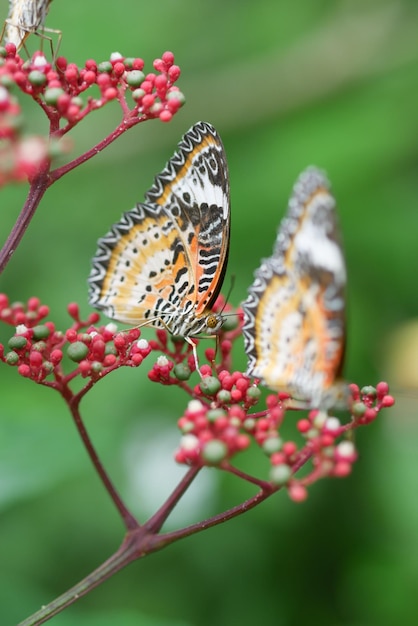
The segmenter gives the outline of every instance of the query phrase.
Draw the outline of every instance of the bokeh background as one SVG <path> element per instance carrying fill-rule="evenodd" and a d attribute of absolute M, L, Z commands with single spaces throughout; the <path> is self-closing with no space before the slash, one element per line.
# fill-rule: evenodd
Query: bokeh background
<path fill-rule="evenodd" d="M 225 292 L 234 274 L 233 305 L 241 302 L 261 257 L 269 254 L 295 178 L 310 163 L 328 171 L 339 206 L 349 274 L 347 378 L 362 385 L 389 378 L 398 405 L 357 436 L 360 458 L 348 480 L 326 480 L 312 488 L 308 502 L 295 506 L 283 492 L 244 516 L 182 542 L 129 567 L 52 621 L 53 625 L 202 626 L 235 624 L 357 626 L 418 623 L 418 397 L 416 391 L 418 370 L 418 6 L 416 0 L 250 0 L 161 0 L 157 3 L 124 0 L 117 3 L 53 1 L 46 25 L 63 32 L 60 54 L 83 66 L 85 59 L 107 60 L 112 51 L 145 58 L 148 70 L 164 50 L 172 50 L 183 72 L 179 84 L 188 102 L 169 125 L 154 121 L 136 127 L 99 155 L 64 178 L 48 191 L 23 241 L 1 279 L 0 289 L 19 301 L 35 295 L 51 306 L 51 315 L 62 328 L 68 327 L 67 302 L 78 301 L 84 314 L 88 313 L 86 281 L 98 237 L 143 195 L 185 131 L 200 118 L 214 124 L 224 140 L 230 167 L 233 218 L 230 260 Z M 14 624 L 86 576 L 119 546 L 123 530 L 112 504 L 92 470 L 64 405 L 53 393 L 20 378 L 14 370 L 3 365 L 0 375 L 0 624 Z M 178 439 L 176 421 L 188 400 L 179 391 L 149 384 L 145 369 L 119 371 L 95 388 L 83 404 L 87 426 L 118 488 L 141 519 L 155 511 L 182 473 L 171 458 Z M 167 526 L 172 528 L 213 514 L 250 496 L 248 487 L 213 470 L 203 474 Z M 110 132 L 120 119 L 116 103 L 89 117 L 73 132 L 74 154 L 81 154 Z M 0 190 L 0 236 L 4 240 L 25 199 L 26 185 Z M 45 133 L 46 123 L 38 110 L 25 104 L 28 131 Z M 242 346 L 237 346 L 235 367 L 245 367 Z M 251 457 L 252 468 L 264 473 L 267 463 Z M 7 1 L 0 1 L 1 16 L 7 16 Z M 0 328 L 0 340 L 7 340 L 9 329 Z"/>

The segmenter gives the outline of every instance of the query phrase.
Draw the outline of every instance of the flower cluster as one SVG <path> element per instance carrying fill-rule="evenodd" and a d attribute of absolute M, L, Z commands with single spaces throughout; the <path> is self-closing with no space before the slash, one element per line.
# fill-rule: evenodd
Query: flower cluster
<path fill-rule="evenodd" d="M 180 75 L 180 68 L 174 64 L 174 55 L 170 52 L 165 52 L 161 58 L 154 61 L 155 72 L 143 73 L 145 62 L 140 58 L 127 58 L 118 53 L 113 53 L 108 61 L 98 63 L 94 60 L 87 60 L 83 69 L 61 57 L 56 59 L 54 66 L 48 61 L 42 52 L 36 52 L 29 61 L 25 61 L 17 54 L 15 44 L 6 44 L 0 51 L 0 83 L 9 88 L 13 83 L 25 94 L 30 96 L 42 106 L 51 120 L 66 120 L 70 127 L 81 120 L 91 111 L 102 107 L 111 100 L 119 99 L 126 112 L 135 117 L 156 118 L 166 122 L 170 120 L 184 102 L 184 97 L 175 84 Z M 99 89 L 100 96 L 83 99 L 84 94 L 94 87 Z M 132 94 L 133 107 L 129 110 L 125 95 L 126 90 Z"/>
<path fill-rule="evenodd" d="M 243 373 L 222 371 L 217 379 L 207 373 L 200 384 L 201 394 L 199 399 L 191 400 L 178 425 L 182 434 L 180 446 L 176 453 L 176 460 L 180 463 L 199 466 L 216 465 L 230 471 L 229 462 L 234 455 L 249 447 L 252 440 L 268 456 L 271 465 L 269 483 L 271 490 L 286 486 L 291 499 L 302 502 L 307 496 L 307 486 L 326 476 L 343 477 L 349 474 L 358 454 L 353 443 L 343 437 L 350 431 L 375 419 L 382 408 L 393 406 L 394 400 L 390 395 L 387 383 L 379 383 L 376 388 L 366 387 L 361 390 L 355 385 L 350 385 L 354 403 L 350 423 L 342 424 L 338 418 L 321 411 L 310 411 L 307 417 L 297 421 L 295 435 L 300 441 L 299 445 L 293 440 L 285 440 L 279 432 L 288 409 L 286 396 L 280 394 L 267 396 L 264 409 L 253 413 L 248 410 L 260 401 L 261 392 Z M 311 460 L 311 470 L 301 478 L 296 478 L 295 474 L 307 460 Z M 205 399 L 209 391 L 212 398 L 209 404 Z"/>
<path fill-rule="evenodd" d="M 180 68 L 174 64 L 174 55 L 170 52 L 165 52 L 160 59 L 154 61 L 154 72 L 144 73 L 145 64 L 141 58 L 128 58 L 114 52 L 108 60 L 100 63 L 89 59 L 82 68 L 60 56 L 52 64 L 41 51 L 35 52 L 31 59 L 25 61 L 17 54 L 15 44 L 9 43 L 0 48 L 0 186 L 12 181 L 31 180 L 51 157 L 68 152 L 69 144 L 59 140 L 89 113 L 102 107 L 112 101 L 118 101 L 123 113 L 123 124 L 111 135 L 111 141 L 136 123 L 155 118 L 167 123 L 185 102 L 184 96 L 175 84 L 180 75 Z M 43 109 L 50 123 L 50 139 L 40 136 L 22 137 L 22 118 L 19 103 L 12 91 L 15 87 L 32 99 Z"/>
<path fill-rule="evenodd" d="M 53 322 L 44 320 L 49 314 L 49 307 L 41 303 L 37 297 L 30 298 L 25 305 L 19 302 L 11 303 L 5 294 L 0 294 L 0 321 L 15 327 L 15 332 L 8 342 L 8 350 L 0 343 L 0 358 L 4 363 L 17 367 L 18 373 L 39 383 L 54 376 L 55 381 L 67 382 L 78 375 L 95 381 L 121 366 L 137 367 L 153 351 L 162 352 L 148 375 L 151 380 L 165 384 L 175 384 L 181 386 L 196 368 L 191 346 L 183 339 L 173 338 L 174 349 L 170 350 L 167 331 L 163 330 L 156 330 L 156 340 L 148 341 L 139 337 L 141 333 L 138 327 L 118 332 L 116 324 L 110 323 L 104 326 L 97 326 L 100 316 L 97 312 L 92 312 L 85 321 L 80 320 L 78 304 L 74 303 L 69 304 L 67 310 L 73 321 L 72 326 L 65 331 L 57 330 Z M 236 321 L 236 316 L 231 316 L 225 326 L 221 347 L 222 363 L 225 364 L 229 357 L 232 345 L 231 338 L 240 334 L 240 330 Z M 65 376 L 62 369 L 62 361 L 66 355 L 77 367 Z M 205 351 L 207 358 L 213 363 L 215 359 L 215 350 L 211 348 Z M 196 387 L 196 394 L 211 394 L 210 387 L 205 392 L 205 386 L 201 382 L 202 388 Z M 225 306 L 223 299 L 219 298 L 216 304 L 217 308 L 232 309 Z M 203 372 L 212 373 L 212 367 L 203 366 Z"/>
<path fill-rule="evenodd" d="M 140 331 L 136 329 L 118 333 L 115 324 L 99 327 L 92 326 L 99 320 L 99 315 L 95 312 L 90 315 L 86 321 L 80 320 L 78 305 L 73 303 L 68 306 L 68 312 L 74 321 L 71 327 L 64 332 L 57 330 L 53 322 L 43 320 L 49 313 L 49 309 L 36 298 L 30 298 L 26 305 L 19 303 L 9 304 L 8 298 L 4 294 L 0 294 L 0 320 L 15 327 L 15 332 L 8 342 L 8 350 L 0 343 L 0 360 L 9 365 L 16 367 L 19 374 L 36 382 L 61 389 L 78 375 L 95 381 L 122 366 L 137 367 L 152 350 L 146 340 L 140 338 Z M 72 364 L 71 371 L 65 374 L 62 365 L 65 355 Z"/>
<path fill-rule="evenodd" d="M 190 401 L 185 413 L 178 421 L 178 425 L 182 434 L 181 445 L 176 454 L 177 462 L 192 465 L 218 465 L 248 447 L 251 441 L 250 434 L 254 435 L 255 420 L 251 418 L 247 422 L 247 413 L 249 408 L 257 404 L 261 393 L 257 387 L 252 385 L 247 377 L 240 372 L 230 373 L 226 370 L 222 370 L 217 377 L 212 375 L 211 369 L 206 365 L 201 368 L 203 378 L 199 385 L 195 387 L 194 394 L 198 399 Z"/>
<path fill-rule="evenodd" d="M 80 320 L 78 304 L 68 304 L 68 312 L 73 320 L 72 326 L 64 332 L 57 330 L 51 321 L 44 321 L 50 310 L 36 298 L 30 298 L 26 304 L 10 304 L 5 294 L 0 294 L 0 320 L 15 327 L 15 332 L 8 342 L 8 350 L 0 344 L 0 361 L 17 368 L 19 375 L 56 389 L 68 400 L 68 384 L 77 376 L 87 380 L 83 394 L 97 381 L 121 366 L 138 367 L 154 349 L 161 352 L 148 375 L 152 381 L 181 387 L 192 399 L 177 423 L 182 437 L 175 455 L 177 462 L 191 466 L 218 466 L 227 471 L 240 472 L 229 463 L 233 458 L 254 443 L 267 457 L 270 464 L 269 480 L 265 481 L 239 473 L 246 479 L 272 491 L 285 487 L 293 500 L 302 502 L 307 496 L 307 486 L 326 476 L 342 477 L 348 475 L 357 456 L 354 444 L 345 437 L 351 430 L 374 421 L 382 409 L 394 405 L 387 383 L 360 389 L 355 385 L 350 385 L 351 398 L 350 419 L 346 424 L 324 411 L 311 410 L 306 416 L 296 421 L 294 437 L 287 441 L 282 433 L 282 424 L 288 411 L 295 408 L 286 393 L 270 394 L 264 400 L 258 385 L 241 372 L 226 366 L 231 361 L 231 350 L 235 339 L 240 337 L 242 322 L 241 313 L 227 317 L 219 340 L 220 364 L 215 364 L 215 349 L 206 349 L 206 356 L 210 364 L 200 365 L 201 381 L 192 388 L 186 382 L 196 368 L 191 345 L 174 337 L 172 350 L 165 330 L 156 330 L 156 340 L 148 341 L 141 338 L 139 328 L 118 332 L 116 325 L 96 326 L 100 315 L 94 311 L 85 322 Z M 302 478 L 296 478 L 296 472 L 310 460 L 311 468 Z M 214 307 L 219 311 L 229 310 L 221 297 Z M 65 357 L 71 365 L 70 371 L 64 372 L 63 362 Z"/>

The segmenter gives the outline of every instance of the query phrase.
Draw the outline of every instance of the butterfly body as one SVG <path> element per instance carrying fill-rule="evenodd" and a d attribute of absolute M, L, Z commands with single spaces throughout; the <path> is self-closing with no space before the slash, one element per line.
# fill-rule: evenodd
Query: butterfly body
<path fill-rule="evenodd" d="M 346 276 L 345 261 L 341 246 L 335 211 L 335 201 L 329 190 L 329 183 L 319 170 L 310 167 L 299 178 L 294 188 L 287 214 L 281 224 L 272 256 L 264 260 L 257 271 L 247 299 L 243 304 L 244 316 L 244 342 L 249 361 L 247 373 L 262 380 L 268 387 L 288 393 L 307 407 L 326 408 L 345 401 L 346 385 L 339 382 L 345 347 L 345 296 Z"/>
<path fill-rule="evenodd" d="M 178 149 L 146 195 L 145 201 L 123 215 L 106 236 L 100 239 L 89 280 L 90 286 L 89 300 L 92 305 L 104 311 L 109 317 L 133 325 L 147 324 L 166 329 L 171 333 L 185 338 L 218 332 L 223 317 L 210 311 L 220 290 L 226 268 L 229 245 L 230 214 L 228 169 L 222 143 L 215 129 L 208 124 L 201 122 L 192 127 L 180 142 Z"/>
<path fill-rule="evenodd" d="M 9 14 L 6 23 L 6 43 L 15 43 L 17 52 L 24 44 L 29 35 L 43 29 L 44 24 L 49 10 L 49 6 L 52 0 L 9 0 Z"/>

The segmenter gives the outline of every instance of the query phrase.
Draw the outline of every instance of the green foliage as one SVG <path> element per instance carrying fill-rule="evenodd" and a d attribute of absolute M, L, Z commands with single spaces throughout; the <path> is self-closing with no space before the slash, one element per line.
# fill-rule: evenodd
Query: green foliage
<path fill-rule="evenodd" d="M 150 72 L 152 59 L 171 49 L 183 71 L 178 85 L 186 95 L 186 105 L 169 126 L 155 121 L 137 127 L 49 190 L 21 245 L 1 279 L 1 289 L 17 300 L 39 295 L 66 328 L 66 303 L 77 300 L 88 313 L 86 281 L 97 238 L 142 197 L 184 133 L 198 118 L 213 123 L 221 135 L 228 153 L 232 190 L 232 240 L 226 292 L 232 275 L 236 278 L 230 302 L 241 302 L 261 257 L 271 254 L 275 233 L 297 174 L 311 163 L 328 171 L 339 206 L 349 273 L 349 331 L 346 376 L 361 385 L 383 379 L 389 358 L 384 349 L 391 333 L 406 320 L 417 316 L 418 150 L 418 6 L 409 0 L 353 2 L 294 0 L 247 2 L 160 1 L 158 5 L 130 0 L 104 8 L 100 0 L 85 3 L 52 2 L 46 25 L 63 31 L 60 53 L 75 62 L 106 59 L 112 51 L 144 57 Z M 405 405 L 401 396 L 397 407 L 360 435 L 361 459 L 349 480 L 321 482 L 305 504 L 294 505 L 282 493 L 247 515 L 184 542 L 133 565 L 51 622 L 55 625 L 160 624 L 271 624 L 287 626 L 306 623 L 334 626 L 416 624 L 418 617 L 415 589 L 418 576 L 418 522 L 416 510 L 416 399 Z M 0 622 L 13 624 L 71 586 L 111 554 L 122 538 L 122 525 L 90 467 L 65 408 L 53 392 L 22 379 L 9 366 L 1 369 L 0 471 Z M 176 421 L 187 399 L 176 389 L 158 387 L 148 382 L 145 369 L 119 371 L 95 389 L 82 406 L 95 442 L 118 487 L 142 519 L 149 514 L 150 495 L 162 502 L 169 490 L 175 465 L 169 454 L 176 444 Z M 209 471 L 185 506 L 182 518 L 191 522 L 239 500 L 250 488 Z M 108 105 L 74 132 L 75 153 L 82 153 L 117 125 L 119 110 Z M 24 185 L 1 191 L 0 237 L 5 238 L 28 191 Z M 47 129 L 31 104 L 24 107 L 31 131 Z M 156 445 L 135 456 L 132 439 Z M 237 356 L 236 367 L 244 367 L 243 350 Z M 0 341 L 9 339 L 0 328 Z"/>

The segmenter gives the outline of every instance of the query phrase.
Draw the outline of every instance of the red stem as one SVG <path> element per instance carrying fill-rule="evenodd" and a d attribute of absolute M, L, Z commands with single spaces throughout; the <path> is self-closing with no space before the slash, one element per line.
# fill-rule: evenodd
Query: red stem
<path fill-rule="evenodd" d="M 270 496 L 275 491 L 261 491 L 243 503 L 218 515 L 178 531 L 159 535 L 150 533 L 148 529 L 150 524 L 155 523 L 155 519 L 159 512 L 143 526 L 128 532 L 122 544 L 116 553 L 76 585 L 34 614 L 21 622 L 18 626 L 38 626 L 53 617 L 101 584 L 117 572 L 132 562 L 160 549 L 173 542 L 224 522 L 253 508 Z M 193 473 L 193 479 L 198 470 L 192 470 L 185 477 L 190 484 Z"/>
<path fill-rule="evenodd" d="M 61 612 L 66 608 L 91 591 L 127 565 L 141 556 L 146 556 L 137 554 L 138 534 L 132 536 L 128 533 L 118 551 L 76 585 L 29 617 L 20 622 L 17 626 L 39 626 Z"/>
<path fill-rule="evenodd" d="M 228 463 L 224 463 L 220 468 L 250 483 L 255 485 L 264 490 L 268 490 L 272 488 L 269 482 L 259 479 L 240 470 L 232 465 Z"/>
<path fill-rule="evenodd" d="M 253 496 L 242 503 L 231 508 L 219 514 L 202 521 L 196 523 L 182 529 L 175 531 L 153 536 L 149 542 L 150 551 L 154 551 L 162 548 L 166 545 L 183 538 L 197 533 L 225 522 L 252 509 L 272 495 L 282 487 L 271 487 L 270 485 L 269 489 L 263 489 L 259 491 Z"/>
<path fill-rule="evenodd" d="M 140 528 L 140 525 L 134 516 L 127 508 L 118 493 L 102 464 L 95 449 L 82 420 L 78 409 L 79 401 L 74 401 L 75 396 L 71 402 L 64 396 L 69 405 L 73 419 L 84 446 L 95 469 L 99 477 L 119 512 L 128 531 Z"/>
<path fill-rule="evenodd" d="M 282 488 L 267 484 L 253 496 L 242 503 L 231 508 L 217 515 L 179 530 L 162 534 L 157 534 L 167 517 L 196 476 L 201 468 L 191 468 L 158 512 L 142 526 L 137 526 L 128 531 L 119 550 L 94 571 L 71 589 L 30 617 L 21 622 L 18 626 L 38 626 L 59 613 L 98 586 L 131 562 L 154 552 L 174 542 L 225 522 L 254 508 Z M 305 450 L 298 460 L 293 469 L 299 469 L 310 457 L 313 451 Z M 83 440 L 87 435 L 82 424 Z M 237 475 L 241 474 L 236 470 Z"/>
<path fill-rule="evenodd" d="M 4 270 L 21 240 L 40 202 L 44 194 L 51 183 L 49 172 L 49 161 L 31 184 L 26 201 L 4 245 L 0 251 L 0 274 Z"/>
<path fill-rule="evenodd" d="M 54 170 L 50 173 L 51 183 L 55 182 L 70 171 L 94 157 L 130 128 L 141 122 L 145 121 L 148 117 L 137 117 L 137 113 L 135 111 L 135 116 L 127 116 L 122 120 L 121 124 L 116 127 L 112 133 L 89 150 L 70 162 Z"/>
<path fill-rule="evenodd" d="M 201 470 L 201 467 L 191 467 L 166 501 L 154 515 L 147 521 L 145 525 L 149 532 L 158 533 L 164 523 L 174 508 L 186 491 Z"/>

